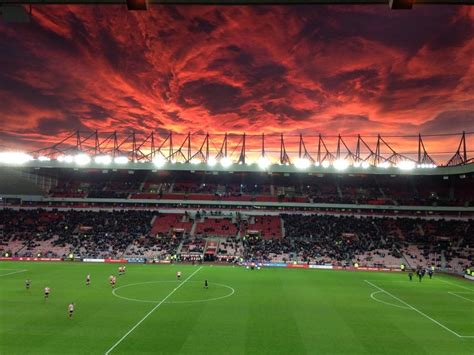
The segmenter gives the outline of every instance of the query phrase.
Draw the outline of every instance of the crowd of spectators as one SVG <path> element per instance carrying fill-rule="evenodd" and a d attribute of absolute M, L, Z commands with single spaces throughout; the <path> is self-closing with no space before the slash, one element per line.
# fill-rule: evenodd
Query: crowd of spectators
<path fill-rule="evenodd" d="M 445 263 L 444 267 L 456 269 L 463 268 L 471 265 L 473 257 L 468 251 L 470 246 L 474 245 L 472 238 L 474 230 L 474 223 L 471 219 L 467 221 L 457 220 L 430 220 L 418 218 L 386 218 L 316 215 L 282 215 L 285 228 L 285 238 L 265 240 L 258 237 L 249 236 L 243 241 L 247 258 L 265 261 L 272 260 L 324 263 L 337 263 L 341 265 L 369 262 L 373 259 L 381 260 L 385 259 L 396 260 L 405 263 L 416 265 L 424 263 L 441 267 Z M 453 259 L 457 265 L 450 264 Z"/>
<path fill-rule="evenodd" d="M 218 251 L 217 252 L 217 259 L 223 261 L 236 260 L 242 256 L 243 248 L 242 239 L 235 236 L 231 237 L 228 237 L 220 242 Z"/>
<path fill-rule="evenodd" d="M 8 252 L 22 256 L 32 256 L 27 252 L 43 241 L 51 240 L 51 246 L 64 248 L 69 251 L 63 255 L 51 255 L 50 250 L 41 251 L 43 255 L 66 257 L 71 253 L 81 257 L 116 257 L 122 255 L 130 244 L 135 240 L 149 235 L 151 228 L 152 212 L 128 210 L 122 210 L 110 212 L 106 211 L 100 211 L 96 212 L 72 210 L 66 211 L 46 211 L 41 209 L 25 210 L 20 211 L 5 209 L 0 211 L 0 226 L 4 241 L 13 242 L 20 239 L 23 245 L 19 250 L 5 250 Z"/>
<path fill-rule="evenodd" d="M 158 233 L 157 235 L 148 237 L 144 236 L 134 240 L 124 254 L 125 257 L 142 257 L 166 260 L 171 258 L 176 255 L 183 238 L 187 238 L 187 233 Z"/>
<path fill-rule="evenodd" d="M 379 249 L 388 249 L 395 250 L 396 246 L 392 237 L 389 235 L 382 236 L 381 232 L 378 226 L 381 223 L 379 219 L 364 217 L 360 218 L 344 216 L 338 217 L 334 216 L 302 215 L 283 215 L 282 218 L 284 222 L 285 230 L 285 251 L 291 257 L 303 261 L 326 261 L 331 260 L 350 263 L 358 254 Z M 272 247 L 269 252 L 273 251 Z"/>
<path fill-rule="evenodd" d="M 248 260 L 271 261 L 292 261 L 318 263 L 335 263 L 341 265 L 350 265 L 356 263 L 384 262 L 391 258 L 392 262 L 399 260 L 413 266 L 427 264 L 450 269 L 459 270 L 473 266 L 474 236 L 474 220 L 452 220 L 402 217 L 398 218 L 378 217 L 287 214 L 272 217 L 283 221 L 284 236 L 268 238 L 252 229 L 251 219 L 238 214 L 234 223 L 219 214 L 213 214 L 215 226 L 224 226 L 226 233 L 229 225 L 236 229 L 229 235 L 223 235 L 215 253 L 218 260 L 236 259 L 242 257 Z M 41 252 L 42 256 L 68 257 L 69 253 L 81 258 L 115 258 L 127 256 L 140 256 L 166 258 L 179 254 L 187 255 L 204 253 L 207 239 L 205 227 L 202 233 L 191 235 L 191 224 L 203 222 L 189 222 L 189 229 L 164 227 L 154 232 L 153 226 L 168 220 L 171 215 L 159 215 L 155 212 L 131 210 L 99 211 L 24 209 L 20 210 L 2 209 L 0 213 L 0 251 L 19 256 L 33 256 L 37 252 Z M 199 219 L 206 213 L 200 211 Z M 185 220 L 190 216 L 183 214 Z"/>

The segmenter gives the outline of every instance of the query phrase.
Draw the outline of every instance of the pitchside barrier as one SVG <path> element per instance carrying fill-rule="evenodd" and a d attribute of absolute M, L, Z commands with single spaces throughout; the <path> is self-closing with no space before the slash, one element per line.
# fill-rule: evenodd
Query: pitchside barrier
<path fill-rule="evenodd" d="M 112 259 L 106 258 L 108 259 L 104 259 L 98 258 L 100 259 L 87 258 L 82 259 L 83 262 L 104 263 L 128 263 L 128 260 L 126 259 Z"/>
<path fill-rule="evenodd" d="M 363 267 L 365 266 L 357 267 L 334 266 L 330 264 L 325 264 L 321 265 L 317 264 L 297 263 L 260 263 L 244 262 L 239 265 L 246 267 L 250 266 L 259 267 L 274 267 L 285 268 L 308 269 L 317 269 L 338 270 L 361 271 L 374 271 L 397 272 L 402 271 L 398 268 L 376 267 Z"/>
<path fill-rule="evenodd" d="M 0 257 L 0 260 L 13 261 L 25 261 L 44 262 L 55 262 L 64 261 L 63 258 L 48 258 L 28 257 Z"/>

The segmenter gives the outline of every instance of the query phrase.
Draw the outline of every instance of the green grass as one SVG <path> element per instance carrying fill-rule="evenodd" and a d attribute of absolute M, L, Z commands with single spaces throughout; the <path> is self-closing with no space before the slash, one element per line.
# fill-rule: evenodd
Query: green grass
<path fill-rule="evenodd" d="M 0 354 L 104 354 L 152 310 L 149 315 L 112 350 L 111 354 L 169 353 L 190 354 L 462 354 L 474 354 L 474 284 L 448 276 L 436 275 L 431 281 L 426 276 L 423 282 L 409 281 L 406 274 L 388 273 L 277 269 L 248 270 L 237 267 L 200 266 L 169 265 L 127 265 L 127 275 L 118 277 L 117 295 L 148 302 L 133 301 L 114 296 L 107 281 L 110 273 L 116 273 L 117 265 L 109 264 L 65 263 L 31 263 L 1 262 L 0 267 Z M 67 319 L 67 304 L 72 301 L 77 305 L 73 320 Z M 52 289 L 50 299 L 45 301 L 42 290 L 47 284 Z M 32 287 L 28 292 L 23 285 L 26 278 L 32 279 Z M 91 286 L 84 285 L 87 272 L 93 277 Z M 183 271 L 182 281 L 176 282 L 176 270 Z M 203 288 L 204 278 L 211 282 L 208 291 Z M 197 302 L 207 298 L 221 298 L 213 301 Z M 11 274 L 17 270 L 27 271 Z M 166 301 L 157 306 L 167 296 Z"/>

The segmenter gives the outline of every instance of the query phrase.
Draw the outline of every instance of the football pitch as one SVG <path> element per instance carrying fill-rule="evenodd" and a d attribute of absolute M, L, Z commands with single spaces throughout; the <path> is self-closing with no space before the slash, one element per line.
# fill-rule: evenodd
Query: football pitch
<path fill-rule="evenodd" d="M 240 267 L 225 266 L 157 265 L 128 264 L 126 275 L 118 276 L 115 291 L 108 283 L 109 274 L 117 274 L 117 264 L 0 262 L 0 354 L 310 354 L 474 354 L 474 284 L 450 276 L 436 275 L 430 280 L 427 275 L 420 284 L 415 277 L 411 283 L 405 273 L 358 272 L 267 268 L 253 271 Z M 72 320 L 67 317 L 67 305 L 74 301 L 76 309 Z M 45 300 L 43 290 L 47 285 L 52 289 L 49 299 Z M 25 290 L 25 279 L 32 279 L 31 289 Z M 85 286 L 86 274 L 91 274 L 91 286 Z M 176 271 L 182 271 L 181 281 L 176 278 Z M 210 284 L 208 290 L 203 287 L 206 278 Z"/>

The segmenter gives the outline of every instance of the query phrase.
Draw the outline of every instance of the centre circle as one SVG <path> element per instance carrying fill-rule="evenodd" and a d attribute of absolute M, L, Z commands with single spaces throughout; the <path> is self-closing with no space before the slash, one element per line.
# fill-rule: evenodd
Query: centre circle
<path fill-rule="evenodd" d="M 139 302 L 158 304 L 159 303 L 194 303 L 214 301 L 220 300 L 231 296 L 236 292 L 233 288 L 227 285 L 216 283 L 209 283 L 209 288 L 205 289 L 202 282 L 198 281 L 186 281 L 187 289 L 183 285 L 178 291 L 175 287 L 164 290 L 166 291 L 170 291 L 164 295 L 157 296 L 156 299 L 149 299 L 152 297 L 147 297 L 153 288 L 154 284 L 182 284 L 184 281 L 149 281 L 147 282 L 142 282 L 129 284 L 118 287 L 111 292 L 114 296 L 125 300 Z M 124 293 L 135 290 L 144 288 L 145 285 L 145 289 L 141 292 L 146 293 L 143 298 L 140 293 L 137 298 L 136 294 L 129 295 Z M 168 295 L 172 292 L 175 292 L 170 296 Z M 164 291 L 157 289 L 161 292 Z"/>

